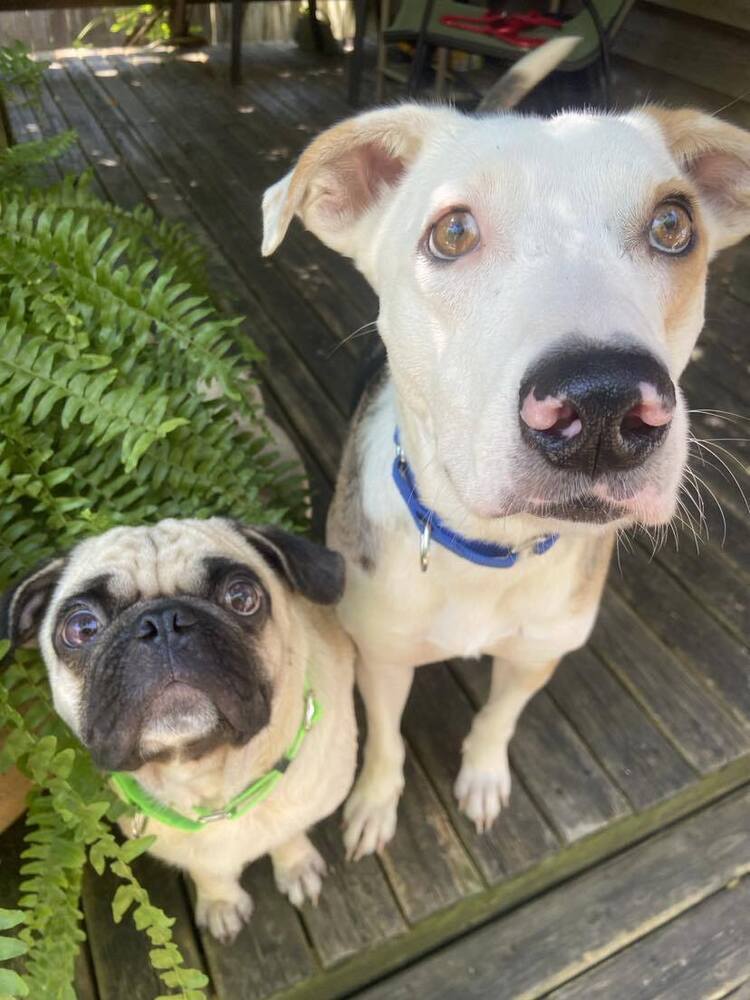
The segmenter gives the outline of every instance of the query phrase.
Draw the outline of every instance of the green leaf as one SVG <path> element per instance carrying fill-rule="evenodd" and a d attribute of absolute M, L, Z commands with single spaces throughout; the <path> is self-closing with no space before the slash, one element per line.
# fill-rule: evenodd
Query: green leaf
<path fill-rule="evenodd" d="M 28 950 L 28 946 L 18 939 L 0 935 L 0 961 L 5 961 L 19 956 L 25 954 Z"/>
<path fill-rule="evenodd" d="M 170 969 L 181 960 L 176 948 L 173 946 L 172 948 L 166 947 L 152 949 L 149 953 L 150 960 L 153 967 L 158 970 Z"/>
<path fill-rule="evenodd" d="M 121 857 L 125 862 L 130 863 L 145 852 L 149 850 L 156 840 L 155 835 L 148 835 L 126 841 L 120 848 L 119 852 Z"/>
<path fill-rule="evenodd" d="M 6 930 L 14 927 L 23 922 L 25 918 L 23 911 L 15 909 L 13 910 L 0 908 L 0 930 Z"/>
<path fill-rule="evenodd" d="M 161 977 L 166 986 L 173 987 L 180 987 L 184 989 L 201 989 L 209 985 L 209 979 L 204 973 L 198 970 L 189 968 L 179 968 L 168 972 L 163 973 Z"/>
<path fill-rule="evenodd" d="M 137 894 L 137 887 L 132 884 L 129 883 L 118 886 L 112 902 L 112 912 L 115 923 L 119 923 L 135 899 Z"/>
<path fill-rule="evenodd" d="M 12 970 L 6 969 L 0 969 L 0 997 L 25 997 L 29 996 L 29 990 L 25 982 L 17 973 Z"/>

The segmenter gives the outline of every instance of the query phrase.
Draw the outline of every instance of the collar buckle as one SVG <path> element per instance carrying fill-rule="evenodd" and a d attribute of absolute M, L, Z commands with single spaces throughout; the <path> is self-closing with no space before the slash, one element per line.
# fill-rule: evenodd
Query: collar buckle
<path fill-rule="evenodd" d="M 226 819 L 231 818 L 231 811 L 225 807 L 208 813 L 204 813 L 198 817 L 198 822 L 202 824 L 206 824 Z"/>
<path fill-rule="evenodd" d="M 312 727 L 315 720 L 316 710 L 315 696 L 313 691 L 310 688 L 306 693 L 305 700 L 305 704 L 303 722 L 303 728 L 305 732 L 309 732 Z"/>
<path fill-rule="evenodd" d="M 521 543 L 514 547 L 514 551 L 519 554 L 524 552 L 531 551 L 538 555 L 537 548 L 543 546 L 548 543 L 550 536 L 548 535 L 537 535 Z"/>
<path fill-rule="evenodd" d="M 142 811 L 136 811 L 131 818 L 131 838 L 136 839 L 143 835 L 147 826 L 148 818 Z"/>

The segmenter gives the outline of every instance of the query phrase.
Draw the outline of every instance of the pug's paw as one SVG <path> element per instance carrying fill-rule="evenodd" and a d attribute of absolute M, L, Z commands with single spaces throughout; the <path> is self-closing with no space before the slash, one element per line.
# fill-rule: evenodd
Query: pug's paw
<path fill-rule="evenodd" d="M 311 842 L 305 838 L 306 842 L 301 854 L 297 853 L 297 857 L 289 858 L 276 854 L 272 855 L 275 881 L 280 892 L 284 893 L 295 907 L 300 908 L 307 899 L 316 907 L 321 892 L 322 880 L 327 870 L 325 862 Z"/>
<path fill-rule="evenodd" d="M 225 944 L 230 944 L 250 918 L 253 911 L 253 903 L 249 894 L 237 886 L 231 899 L 214 899 L 199 895 L 197 901 L 195 911 L 196 921 L 199 927 L 207 929 L 216 939 Z"/>
<path fill-rule="evenodd" d="M 389 780 L 373 780 L 365 767 L 346 804 L 344 811 L 344 832 L 343 836 L 347 860 L 359 860 L 363 857 L 374 852 L 381 852 L 394 835 L 397 822 L 397 808 L 403 785 L 401 770 Z"/>
<path fill-rule="evenodd" d="M 454 786 L 454 793 L 459 803 L 459 807 L 474 824 L 478 833 L 483 834 L 490 829 L 504 806 L 508 805 L 511 788 L 511 775 L 506 755 L 500 762 L 490 767 L 478 767 L 464 761 Z"/>

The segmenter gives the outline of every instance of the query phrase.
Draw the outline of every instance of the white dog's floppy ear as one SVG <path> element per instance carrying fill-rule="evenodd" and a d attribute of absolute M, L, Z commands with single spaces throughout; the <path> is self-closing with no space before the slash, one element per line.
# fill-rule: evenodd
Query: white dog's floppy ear
<path fill-rule="evenodd" d="M 448 108 L 429 108 L 417 105 L 404 105 L 399 107 L 375 110 L 346 120 L 322 133 L 305 149 L 294 169 L 264 193 L 262 254 L 267 257 L 280 245 L 293 217 L 298 214 L 306 227 L 325 243 L 340 252 L 351 256 L 352 244 L 352 225 L 375 205 L 385 189 L 393 187 L 420 152 L 429 133 L 441 123 L 448 125 L 459 116 Z"/>
<path fill-rule="evenodd" d="M 750 132 L 693 109 L 673 110 L 650 106 L 646 111 L 657 123 L 674 157 L 686 175 L 690 177 L 700 192 L 715 224 L 716 249 L 721 249 L 738 242 L 750 233 Z"/>
<path fill-rule="evenodd" d="M 286 582 L 289 587 L 315 603 L 324 604 L 334 604 L 342 597 L 345 581 L 345 561 L 339 553 L 272 525 L 254 526 L 234 521 L 234 526 L 265 560 Z"/>
<path fill-rule="evenodd" d="M 0 639 L 10 639 L 11 648 L 29 644 L 35 639 L 53 591 L 59 580 L 65 564 L 64 557 L 57 557 L 48 560 L 37 566 L 6 592 L 0 596 Z"/>

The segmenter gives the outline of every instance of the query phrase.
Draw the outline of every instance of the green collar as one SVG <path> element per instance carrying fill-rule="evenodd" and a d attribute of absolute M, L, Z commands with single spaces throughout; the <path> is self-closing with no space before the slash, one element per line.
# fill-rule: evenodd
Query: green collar
<path fill-rule="evenodd" d="M 269 771 L 231 799 L 223 808 L 212 810 L 200 807 L 194 809 L 197 818 L 189 817 L 162 803 L 143 788 L 131 774 L 126 772 L 112 772 L 109 779 L 122 800 L 135 807 L 137 811 L 133 819 L 132 835 L 136 837 L 143 833 L 148 818 L 153 818 L 166 825 L 183 830 L 195 832 L 210 822 L 227 819 L 235 819 L 266 798 L 281 778 L 289 765 L 297 756 L 307 733 L 320 717 L 323 709 L 306 682 L 304 694 L 304 714 L 298 730 L 290 746 L 276 764 Z"/>

